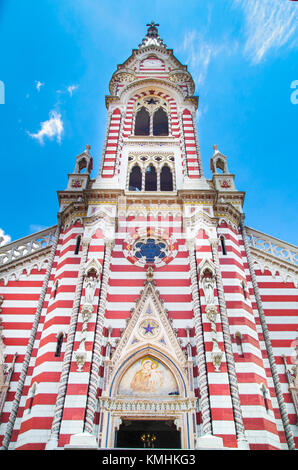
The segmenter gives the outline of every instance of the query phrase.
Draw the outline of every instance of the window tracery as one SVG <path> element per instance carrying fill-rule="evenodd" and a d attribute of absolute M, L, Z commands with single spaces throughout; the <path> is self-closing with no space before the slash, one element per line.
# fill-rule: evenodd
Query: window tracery
<path fill-rule="evenodd" d="M 138 240 L 133 247 L 133 251 L 136 258 L 141 261 L 145 264 L 157 264 L 167 256 L 168 252 L 168 248 L 166 242 L 163 240 L 151 238 L 144 238 Z"/>
<path fill-rule="evenodd" d="M 170 135 L 170 114 L 168 104 L 165 100 L 160 97 L 154 96 L 146 96 L 136 101 L 134 109 L 134 135 L 139 136 L 166 136 Z"/>
<path fill-rule="evenodd" d="M 130 155 L 128 158 L 128 166 L 127 189 L 130 191 L 171 191 L 175 190 L 175 176 L 174 155 L 160 155 L 151 156 L 147 155 Z"/>

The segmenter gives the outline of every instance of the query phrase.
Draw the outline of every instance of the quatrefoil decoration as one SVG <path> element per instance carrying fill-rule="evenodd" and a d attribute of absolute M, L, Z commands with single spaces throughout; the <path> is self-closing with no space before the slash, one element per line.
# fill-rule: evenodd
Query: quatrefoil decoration
<path fill-rule="evenodd" d="M 178 243 L 171 237 L 165 240 L 161 237 L 150 234 L 146 236 L 140 237 L 135 237 L 123 243 L 123 252 L 127 259 L 132 263 L 142 267 L 148 267 L 153 265 L 157 267 L 163 266 L 173 260 L 178 251 Z"/>
<path fill-rule="evenodd" d="M 165 242 L 151 238 L 135 242 L 134 249 L 135 255 L 138 260 L 142 260 L 146 264 L 153 264 L 157 263 L 161 260 L 166 257 L 167 253 L 167 245 Z"/>

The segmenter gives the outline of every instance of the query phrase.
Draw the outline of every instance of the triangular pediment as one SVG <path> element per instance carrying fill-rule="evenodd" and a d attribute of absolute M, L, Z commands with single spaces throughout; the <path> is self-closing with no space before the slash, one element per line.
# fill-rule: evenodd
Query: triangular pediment
<path fill-rule="evenodd" d="M 173 358 L 182 368 L 186 367 L 186 357 L 180 345 L 172 326 L 169 318 L 153 282 L 147 281 L 143 291 L 142 291 L 130 318 L 114 353 L 111 362 L 112 368 L 121 362 L 132 353 L 137 350 L 145 347 L 162 351 Z"/>

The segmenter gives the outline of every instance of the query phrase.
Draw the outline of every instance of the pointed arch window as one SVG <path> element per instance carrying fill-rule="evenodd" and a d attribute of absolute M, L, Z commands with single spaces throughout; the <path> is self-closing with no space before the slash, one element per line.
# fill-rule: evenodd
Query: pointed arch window
<path fill-rule="evenodd" d="M 153 118 L 153 135 L 156 136 L 167 136 L 169 133 L 169 131 L 168 116 L 166 112 L 163 108 L 160 108 L 154 113 Z"/>
<path fill-rule="evenodd" d="M 243 295 L 246 300 L 248 299 L 248 294 L 247 287 L 244 281 L 242 281 L 241 284 Z"/>
<path fill-rule="evenodd" d="M 140 168 L 138 165 L 134 165 L 130 173 L 129 182 L 129 191 L 141 191 L 142 189 L 142 173 Z"/>
<path fill-rule="evenodd" d="M 77 254 L 79 253 L 81 241 L 81 236 L 79 235 L 76 240 L 76 244 L 74 254 L 78 255 Z"/>
<path fill-rule="evenodd" d="M 149 113 L 144 106 L 137 112 L 135 122 L 135 135 L 144 136 L 149 135 L 150 133 L 150 117 Z"/>
<path fill-rule="evenodd" d="M 173 176 L 170 168 L 166 165 L 164 165 L 161 171 L 160 178 L 160 190 L 163 191 L 173 191 Z"/>
<path fill-rule="evenodd" d="M 162 192 L 175 190 L 176 183 L 175 174 L 175 158 L 171 155 L 158 154 L 153 156 L 149 156 L 142 153 L 139 155 L 129 155 L 128 160 L 128 165 L 126 187 L 128 191 L 162 191 Z"/>
<path fill-rule="evenodd" d="M 156 170 L 154 166 L 150 164 L 146 169 L 145 176 L 145 191 L 157 191 L 157 174 Z"/>
<path fill-rule="evenodd" d="M 80 174 L 85 173 L 87 170 L 87 163 L 86 159 L 82 158 L 84 159 L 81 159 L 78 163 L 78 169 Z"/>
<path fill-rule="evenodd" d="M 227 255 L 226 244 L 225 245 L 225 240 L 224 236 L 221 236 L 220 239 L 221 244 L 222 252 L 223 255 Z"/>
<path fill-rule="evenodd" d="M 159 96 L 144 96 L 135 102 L 134 109 L 134 136 L 168 136 L 171 132 L 170 109 L 169 104 L 166 100 Z"/>
<path fill-rule="evenodd" d="M 57 279 L 54 286 L 53 299 L 55 299 L 57 294 L 59 283 L 59 282 Z"/>
<path fill-rule="evenodd" d="M 222 173 L 222 174 L 226 173 L 225 163 L 224 160 L 220 159 L 217 159 L 216 163 L 216 167 L 217 173 Z"/>
<path fill-rule="evenodd" d="M 264 383 L 263 383 L 261 387 L 261 391 L 263 396 L 264 404 L 267 414 L 269 411 L 269 407 L 268 396 L 268 392 L 266 387 Z"/>
<path fill-rule="evenodd" d="M 30 414 L 32 409 L 33 403 L 37 388 L 37 385 L 35 381 L 29 391 L 29 404 L 27 413 Z"/>
<path fill-rule="evenodd" d="M 239 356 L 244 357 L 244 354 L 242 340 L 242 336 L 240 332 L 236 332 L 235 336 L 238 352 Z"/>
<path fill-rule="evenodd" d="M 62 348 L 63 340 L 64 336 L 62 332 L 61 331 L 57 337 L 56 349 L 55 353 L 55 357 L 60 357 Z"/>

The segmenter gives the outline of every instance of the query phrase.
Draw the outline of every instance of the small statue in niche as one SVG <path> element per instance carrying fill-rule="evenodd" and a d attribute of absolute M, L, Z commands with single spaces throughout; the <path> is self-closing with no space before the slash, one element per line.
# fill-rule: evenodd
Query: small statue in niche
<path fill-rule="evenodd" d="M 202 287 L 204 292 L 206 303 L 207 305 L 211 305 L 215 303 L 214 292 L 215 285 L 214 278 L 212 274 L 209 270 L 206 270 L 202 279 Z"/>
<path fill-rule="evenodd" d="M 86 277 L 85 280 L 85 304 L 92 304 L 93 302 L 94 295 L 97 282 L 96 272 L 93 270 L 88 272 Z"/>

